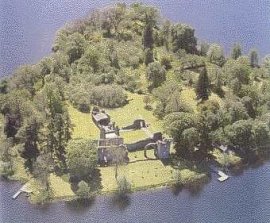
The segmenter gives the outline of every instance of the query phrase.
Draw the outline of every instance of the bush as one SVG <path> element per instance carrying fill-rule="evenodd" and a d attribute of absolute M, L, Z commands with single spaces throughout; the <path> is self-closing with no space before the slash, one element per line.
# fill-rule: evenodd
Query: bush
<path fill-rule="evenodd" d="M 91 93 L 87 92 L 86 87 L 77 85 L 75 86 L 70 86 L 67 91 L 68 98 L 69 100 L 75 108 L 82 112 L 89 113 L 90 111 L 90 94 Z"/>
<path fill-rule="evenodd" d="M 78 191 L 77 189 L 76 193 L 79 197 L 84 198 L 89 197 L 90 193 L 90 188 L 86 182 L 84 181 L 80 181 L 78 185 Z"/>
<path fill-rule="evenodd" d="M 172 68 L 171 62 L 171 58 L 167 56 L 162 56 L 160 61 L 161 65 L 165 67 L 166 71 L 167 70 Z"/>
<path fill-rule="evenodd" d="M 129 182 L 127 181 L 126 177 L 122 177 L 117 179 L 118 191 L 119 195 L 124 195 L 129 192 L 130 192 L 131 188 L 131 186 Z"/>
<path fill-rule="evenodd" d="M 100 85 L 102 86 L 97 86 L 93 88 L 91 94 L 91 99 L 90 97 L 91 103 L 92 103 L 99 106 L 109 108 L 115 108 L 120 107 L 127 103 L 127 96 L 123 91 L 123 90 L 120 86 L 114 85 Z"/>

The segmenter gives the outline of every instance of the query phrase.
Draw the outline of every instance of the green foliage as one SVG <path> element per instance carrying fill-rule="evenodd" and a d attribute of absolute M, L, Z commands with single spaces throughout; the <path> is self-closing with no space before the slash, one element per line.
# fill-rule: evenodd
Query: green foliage
<path fill-rule="evenodd" d="M 210 62 L 215 64 L 219 66 L 223 66 L 224 62 L 225 64 L 225 59 L 223 50 L 220 45 L 215 44 L 211 44 L 209 48 L 207 53 L 207 57 Z"/>
<path fill-rule="evenodd" d="M 157 88 L 153 90 L 153 94 L 155 97 L 158 103 L 154 111 L 154 113 L 157 117 L 161 118 L 165 116 L 167 114 L 174 112 L 190 112 L 191 110 L 187 104 L 180 98 L 181 88 L 178 83 L 172 82 L 173 81 L 168 81 L 164 83 L 164 84 Z"/>
<path fill-rule="evenodd" d="M 82 34 L 78 33 L 75 32 L 75 33 L 68 36 L 65 44 L 65 49 L 64 49 L 69 58 L 69 62 L 70 64 L 81 58 L 82 54 L 84 53 L 85 43 L 85 39 Z"/>
<path fill-rule="evenodd" d="M 93 87 L 90 97 L 90 99 L 91 103 L 97 105 L 101 107 L 111 108 L 115 108 L 120 107 L 127 103 L 127 95 L 123 92 L 122 88 L 116 85 L 103 85 L 99 86 Z"/>
<path fill-rule="evenodd" d="M 147 65 L 153 62 L 154 62 L 154 58 L 153 51 L 151 48 L 146 48 L 145 51 L 145 56 L 144 63 Z"/>
<path fill-rule="evenodd" d="M 201 72 L 200 73 L 197 84 L 196 89 L 197 99 L 208 100 L 210 93 L 210 84 L 206 68 L 203 68 Z"/>
<path fill-rule="evenodd" d="M 152 24 L 150 23 L 148 23 L 145 28 L 143 37 L 143 41 L 144 49 L 148 49 L 146 48 L 152 49 L 154 44 L 153 31 Z"/>
<path fill-rule="evenodd" d="M 2 139 L 2 137 L 0 137 L 0 175 L 6 177 L 13 175 L 14 173 L 13 165 L 14 165 L 12 149 L 12 147 L 14 144 L 11 139 Z"/>
<path fill-rule="evenodd" d="M 96 143 L 90 140 L 85 140 L 81 139 L 79 140 L 71 140 L 68 144 L 66 149 L 67 163 L 68 168 L 71 175 L 80 178 L 86 177 L 92 174 L 97 165 L 97 147 Z"/>
<path fill-rule="evenodd" d="M 249 54 L 250 62 L 251 67 L 258 67 L 259 63 L 258 52 L 254 49 L 252 50 L 251 50 Z"/>
<path fill-rule="evenodd" d="M 161 65 L 165 67 L 166 70 L 168 70 L 172 68 L 171 62 L 172 60 L 169 56 L 165 55 L 163 55 L 160 60 Z"/>
<path fill-rule="evenodd" d="M 231 58 L 235 60 L 239 58 L 242 54 L 242 50 L 240 44 L 235 44 L 233 47 L 231 54 Z"/>
<path fill-rule="evenodd" d="M 175 24 L 177 25 L 173 25 L 171 29 L 172 46 L 173 52 L 177 52 L 179 49 L 183 49 L 184 50 L 188 53 L 192 53 L 193 54 L 197 52 L 196 46 L 197 44 L 197 40 L 195 36 L 194 35 L 195 30 L 188 26 L 183 24 Z"/>
<path fill-rule="evenodd" d="M 81 180 L 78 184 L 78 190 L 76 192 L 77 195 L 82 198 L 86 198 L 89 197 L 90 193 L 90 188 L 86 182 L 82 180 L 82 182 Z"/>
<path fill-rule="evenodd" d="M 166 79 L 166 71 L 161 65 L 159 62 L 152 62 L 154 63 L 150 63 L 147 68 L 146 77 L 149 83 L 148 87 L 150 91 L 155 88 L 160 86 Z"/>
<path fill-rule="evenodd" d="M 22 66 L 16 70 L 10 82 L 10 85 L 11 89 L 21 89 L 21 90 L 25 89 L 29 92 L 31 96 L 34 96 L 36 91 L 36 84 L 39 79 L 39 75 L 38 70 L 35 65 L 26 65 Z"/>
<path fill-rule="evenodd" d="M 100 63 L 100 54 L 96 48 L 90 45 L 90 46 L 86 48 L 85 52 L 81 59 L 79 60 L 78 65 L 78 69 L 81 73 L 93 71 L 91 72 L 97 72 L 99 69 L 101 64 Z"/>
<path fill-rule="evenodd" d="M 119 195 L 124 195 L 129 192 L 130 192 L 131 188 L 131 185 L 126 178 L 127 177 L 122 176 L 124 177 L 121 177 L 117 178 L 118 191 Z"/>
<path fill-rule="evenodd" d="M 39 155 L 36 161 L 34 162 L 33 167 L 33 175 L 40 183 L 42 187 L 43 190 L 44 188 L 44 197 L 47 199 L 49 194 L 48 193 L 50 190 L 49 176 L 51 171 L 52 171 L 52 166 L 53 160 L 52 160 L 50 155 L 45 153 L 40 155 Z M 43 198 L 43 195 L 41 195 L 42 196 Z"/>
<path fill-rule="evenodd" d="M 252 128 L 252 123 L 254 123 L 250 120 L 241 120 L 237 121 L 231 125 L 226 127 L 225 130 L 227 138 L 228 136 L 229 142 L 233 145 L 238 146 L 241 148 L 245 148 L 249 149 L 253 145 Z"/>
<path fill-rule="evenodd" d="M 263 67 L 266 71 L 269 77 L 270 75 L 270 55 L 266 55 L 263 60 Z"/>

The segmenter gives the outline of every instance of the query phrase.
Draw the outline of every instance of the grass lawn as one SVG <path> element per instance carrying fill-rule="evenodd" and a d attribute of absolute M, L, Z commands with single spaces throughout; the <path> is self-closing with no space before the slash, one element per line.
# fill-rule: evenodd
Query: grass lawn
<path fill-rule="evenodd" d="M 89 139 L 95 139 L 95 140 L 99 138 L 99 130 L 96 126 L 92 120 L 91 115 L 90 113 L 83 113 L 79 111 L 69 104 L 68 106 L 68 110 L 71 120 L 72 126 L 73 124 L 73 129 L 72 138 L 74 139 L 78 138 Z"/>
<path fill-rule="evenodd" d="M 180 96 L 183 101 L 187 103 L 194 112 L 197 112 L 197 105 L 198 101 L 196 99 L 196 94 L 194 88 L 190 88 L 185 87 L 182 91 Z M 220 107 L 223 107 L 224 103 L 224 101 L 216 94 L 212 92 L 209 98 L 209 100 L 217 101 L 219 103 Z"/>
<path fill-rule="evenodd" d="M 111 117 L 112 121 L 116 122 L 116 123 L 120 128 L 128 125 L 133 124 L 134 120 L 140 118 L 146 119 L 145 120 L 148 125 L 149 123 L 149 130 L 152 132 L 162 131 L 162 122 L 156 118 L 153 114 L 153 111 L 149 111 L 144 108 L 144 103 L 143 101 L 144 95 L 135 94 L 127 92 L 128 96 L 129 103 L 126 105 L 120 108 L 112 109 L 106 109 L 106 110 Z"/>
<path fill-rule="evenodd" d="M 136 130 L 134 131 L 120 132 L 120 136 L 124 138 L 124 142 L 127 143 L 133 143 L 139 140 L 144 139 L 150 137 L 142 130 Z"/>
<path fill-rule="evenodd" d="M 60 177 L 55 175 L 56 174 L 50 174 L 49 180 L 50 182 L 51 190 L 52 188 L 53 195 L 55 198 L 59 198 L 69 196 L 73 196 L 75 195 L 73 191 L 71 190 L 71 186 L 69 182 L 65 181 L 64 179 Z"/>
<path fill-rule="evenodd" d="M 143 151 L 139 151 L 135 152 L 129 153 L 131 163 L 124 165 L 119 167 L 119 176 L 125 176 L 132 186 L 132 190 L 154 187 L 163 186 L 174 182 L 174 176 L 175 170 L 169 165 L 165 165 L 159 160 L 145 160 L 144 158 Z M 115 169 L 114 165 L 109 167 L 99 167 L 101 175 L 102 182 L 102 191 L 105 192 L 112 191 L 117 189 L 117 184 L 115 178 Z M 205 177 L 205 174 L 194 171 L 189 169 L 183 164 L 182 166 L 180 165 L 181 180 L 185 183 L 187 183 L 200 178 Z M 154 158 L 153 151 L 149 151 L 148 156 Z M 137 160 L 137 162 L 131 162 Z"/>

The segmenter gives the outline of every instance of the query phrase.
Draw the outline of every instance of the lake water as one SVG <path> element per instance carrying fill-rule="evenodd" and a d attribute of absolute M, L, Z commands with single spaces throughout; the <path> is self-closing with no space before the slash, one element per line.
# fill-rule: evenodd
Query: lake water
<path fill-rule="evenodd" d="M 100 196 L 89 206 L 84 208 L 77 208 L 73 205 L 61 202 L 41 207 L 30 205 L 22 195 L 15 202 L 10 198 L 21 186 L 17 183 L 0 182 L 0 189 L 1 193 L 0 220 L 5 223 L 18 222 L 22 223 L 51 222 L 64 223 L 75 222 L 156 222 L 213 223 L 217 222 L 224 223 L 230 222 L 261 223 L 270 223 L 270 165 L 266 164 L 256 168 L 246 170 L 241 176 L 233 177 L 223 183 L 219 183 L 214 176 L 212 181 L 198 194 L 191 194 L 185 190 L 176 195 L 168 189 L 136 193 L 132 194 L 124 206 L 117 206 L 112 197 Z M 48 1 L 40 0 L 0 0 L 0 76 L 7 75 L 13 71 L 19 64 L 34 63 L 44 56 L 49 54 L 56 30 L 63 26 L 65 22 L 85 16 L 88 11 L 117 1 L 108 0 L 104 1 L 88 0 L 52 0 Z M 254 47 L 258 49 L 262 57 L 270 52 L 270 1 L 254 0 L 207 0 L 203 1 L 197 0 L 172 0 L 168 1 L 148 0 L 145 3 L 155 5 L 160 8 L 162 13 L 171 20 L 184 22 L 193 26 L 199 39 L 219 43 L 228 51 L 233 43 L 239 42 L 246 51 Z"/>

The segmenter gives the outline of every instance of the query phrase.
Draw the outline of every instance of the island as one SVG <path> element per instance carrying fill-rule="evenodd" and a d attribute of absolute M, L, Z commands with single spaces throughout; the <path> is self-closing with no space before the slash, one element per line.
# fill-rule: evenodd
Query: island
<path fill-rule="evenodd" d="M 247 56 L 243 54 L 240 44 L 236 43 L 232 48 L 231 55 L 225 55 L 221 45 L 199 41 L 193 28 L 185 24 L 172 22 L 163 17 L 157 8 L 137 3 L 129 5 L 120 3 L 106 8 L 94 11 L 84 18 L 68 24 L 57 32 L 51 54 L 40 60 L 37 64 L 20 66 L 11 76 L 0 81 L 0 175 L 6 179 L 19 181 L 24 185 L 19 192 L 14 191 L 14 199 L 22 192 L 27 192 L 30 202 L 41 204 L 58 200 L 89 199 L 100 194 L 114 193 L 123 198 L 130 192 L 168 186 L 190 188 L 206 184 L 212 177 L 222 182 L 228 180 L 232 169 L 241 167 L 257 161 L 269 159 L 270 125 L 270 77 L 270 55 L 261 61 L 256 50 L 252 48 Z"/>

